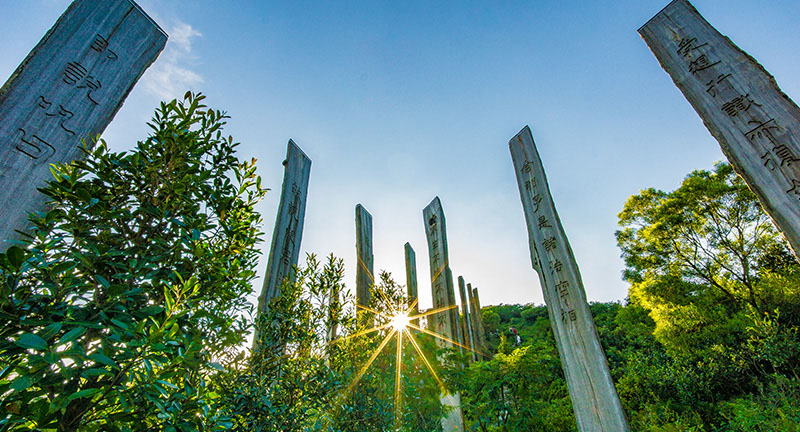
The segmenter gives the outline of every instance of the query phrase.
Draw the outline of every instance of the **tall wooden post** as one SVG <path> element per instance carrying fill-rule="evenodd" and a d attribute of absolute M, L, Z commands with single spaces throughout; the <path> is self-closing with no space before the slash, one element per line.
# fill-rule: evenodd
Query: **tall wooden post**
<path fill-rule="evenodd" d="M 414 305 L 409 312 L 409 316 L 415 316 L 419 314 L 418 293 L 418 287 L 415 252 L 408 241 L 404 246 L 407 289 L 407 293 L 409 306 Z M 412 324 L 419 325 L 419 319 L 412 320 Z"/>
<path fill-rule="evenodd" d="M 459 275 L 458 280 L 459 291 L 462 311 L 461 316 L 461 326 L 464 337 L 465 344 L 471 351 L 472 362 L 477 360 L 476 353 L 477 348 L 475 346 L 471 323 L 471 318 L 469 314 L 469 310 L 465 288 L 465 281 L 463 277 Z"/>
<path fill-rule="evenodd" d="M 628 424 L 610 374 L 605 356 L 592 319 L 578 267 L 551 197 L 545 173 L 529 127 L 525 126 L 509 143 L 529 236 L 529 244 L 533 267 L 538 273 L 566 379 L 579 431 L 628 431 Z"/>
<path fill-rule="evenodd" d="M 455 293 L 455 285 L 452 272 L 448 265 L 446 270 L 447 274 L 447 285 L 450 292 L 449 294 L 452 298 L 452 307 L 453 319 L 455 323 L 454 332 L 456 336 L 453 340 L 458 342 L 457 348 L 460 353 L 463 353 L 463 347 L 465 344 L 460 322 L 458 306 L 456 302 Z"/>
<path fill-rule="evenodd" d="M 449 268 L 449 260 L 445 219 L 440 199 L 436 196 L 432 201 L 423 211 L 423 217 L 428 245 L 430 263 L 431 283 L 434 309 L 450 307 L 448 310 L 434 314 L 431 318 L 436 333 L 447 338 L 452 341 L 458 341 L 458 324 L 452 274 Z M 441 397 L 442 403 L 455 408 L 442 421 L 443 431 L 464 431 L 464 424 L 459 393 L 451 393 Z M 437 338 L 437 344 L 441 347 L 455 348 L 456 345 Z"/>
<path fill-rule="evenodd" d="M 306 203 L 310 176 L 311 162 L 310 158 L 290 139 L 287 145 L 287 153 L 286 158 L 283 162 L 284 174 L 279 205 L 274 227 L 268 261 L 257 309 L 259 315 L 265 310 L 273 299 L 279 296 L 281 283 L 285 280 L 294 281 L 294 267 L 298 264 L 303 228 Z M 255 337 L 254 342 L 254 352 L 258 348 L 260 341 Z"/>
<path fill-rule="evenodd" d="M 744 179 L 787 240 L 796 256 L 800 253 L 800 109 L 778 86 L 774 79 L 756 60 L 740 49 L 708 23 L 687 0 L 675 0 L 639 29 L 640 34 L 663 67 L 699 115 L 738 174 Z"/>
<path fill-rule="evenodd" d="M 485 335 L 485 332 L 482 319 L 482 312 L 477 287 L 473 288 L 471 284 L 467 284 L 467 292 L 469 299 L 471 317 L 474 317 L 473 326 L 473 333 L 476 339 L 475 342 L 478 348 L 477 351 L 484 357 L 488 358 L 488 346 Z"/>
<path fill-rule="evenodd" d="M 429 252 L 431 281 L 434 309 L 450 307 L 450 309 L 433 315 L 436 332 L 445 337 L 455 341 L 458 337 L 457 329 L 458 323 L 455 307 L 456 305 L 451 273 L 449 271 L 449 259 L 444 215 L 439 198 L 437 196 L 423 211 L 424 220 Z M 455 344 L 449 344 L 441 340 L 437 340 L 440 346 L 456 348 Z"/>
<path fill-rule="evenodd" d="M 374 265 L 372 231 L 372 218 L 369 212 L 359 203 L 355 210 L 356 232 L 357 265 L 356 278 L 356 300 L 357 306 L 369 307 L 370 299 L 370 286 L 374 285 L 373 266 Z M 362 314 L 365 309 L 361 309 Z"/>
<path fill-rule="evenodd" d="M 0 90 L 0 141 L 4 142 L 0 154 L 0 251 L 21 238 L 14 230 L 25 231 L 28 213 L 44 209 L 45 196 L 36 190 L 52 177 L 49 164 L 64 163 L 83 158 L 82 139 L 90 149 L 95 139 L 108 125 L 139 78 L 163 49 L 168 36 L 135 2 L 128 0 L 76 0 L 70 6 L 22 62 Z"/>

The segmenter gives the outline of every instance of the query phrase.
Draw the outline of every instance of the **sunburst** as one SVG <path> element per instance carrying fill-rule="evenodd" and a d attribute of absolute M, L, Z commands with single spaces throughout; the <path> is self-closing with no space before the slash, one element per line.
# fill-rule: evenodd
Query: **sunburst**
<path fill-rule="evenodd" d="M 446 312 L 457 307 L 456 305 L 448 306 L 434 309 L 421 313 L 413 313 L 417 302 L 417 298 L 405 308 L 402 301 L 395 305 L 380 290 L 376 290 L 387 308 L 384 312 L 360 305 L 356 307 L 372 313 L 379 321 L 385 323 L 352 334 L 346 337 L 333 341 L 334 343 L 387 329 L 390 329 L 383 338 L 377 348 L 373 351 L 368 360 L 359 370 L 342 395 L 344 399 L 353 389 L 389 342 L 394 338 L 396 342 L 395 381 L 394 397 L 395 419 L 395 429 L 399 428 L 401 420 L 402 394 L 402 358 L 403 342 L 407 339 L 411 344 L 436 382 L 443 393 L 447 391 L 442 381 L 421 348 L 411 331 L 412 329 L 439 339 L 448 343 L 478 353 L 470 348 L 451 339 L 416 324 L 420 319 L 434 314 Z"/>

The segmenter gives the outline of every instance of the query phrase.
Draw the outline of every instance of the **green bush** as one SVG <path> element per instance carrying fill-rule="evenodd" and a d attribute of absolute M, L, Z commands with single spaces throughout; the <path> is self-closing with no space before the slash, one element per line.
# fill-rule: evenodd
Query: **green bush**
<path fill-rule="evenodd" d="M 226 428 L 230 422 L 218 415 L 217 396 L 210 382 L 222 367 L 217 362 L 234 356 L 250 327 L 244 316 L 251 310 L 245 298 L 255 274 L 260 217 L 252 208 L 265 192 L 255 174 L 254 162 L 240 162 L 235 155 L 236 142 L 221 135 L 226 115 L 202 105 L 203 96 L 188 93 L 182 101 L 162 103 L 150 125 L 153 133 L 130 153 L 114 153 L 101 141 L 80 161 L 52 166 L 53 178 L 42 191 L 49 199 L 49 211 L 32 215 L 27 245 L 11 246 L 0 258 L 0 318 L 5 323 L 0 332 L 0 430 L 214 430 Z"/>

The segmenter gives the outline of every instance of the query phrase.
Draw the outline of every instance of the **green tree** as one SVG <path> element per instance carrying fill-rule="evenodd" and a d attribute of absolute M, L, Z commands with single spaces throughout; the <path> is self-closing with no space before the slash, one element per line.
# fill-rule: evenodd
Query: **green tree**
<path fill-rule="evenodd" d="M 649 189 L 629 198 L 619 216 L 620 230 L 615 233 L 626 264 L 624 278 L 631 284 L 630 299 L 648 309 L 656 324 L 655 336 L 670 348 L 734 344 L 741 338 L 748 321 L 744 315 L 749 308 L 763 314 L 774 311 L 776 293 L 760 281 L 769 273 L 779 272 L 787 276 L 798 269 L 784 242 L 753 194 L 728 164 L 719 163 L 713 172 L 695 171 L 689 174 L 678 189 L 671 192 Z"/>
<path fill-rule="evenodd" d="M 525 430 L 548 431 L 575 431 L 576 426 L 574 417 L 558 355 L 553 344 L 538 340 L 507 354 L 499 353 L 487 361 L 473 363 L 461 374 L 456 387 L 461 391 L 462 403 L 468 426 L 481 431 L 514 431 Z"/>
<path fill-rule="evenodd" d="M 619 393 L 635 429 L 653 431 L 678 430 L 742 430 L 743 425 L 756 425 L 758 416 L 769 416 L 772 411 L 760 402 L 772 398 L 786 404 L 796 396 L 781 398 L 775 394 L 775 382 L 785 383 L 785 377 L 796 378 L 800 349 L 798 342 L 800 268 L 781 237 L 746 185 L 728 164 L 719 163 L 713 171 L 695 171 L 688 175 L 679 188 L 671 192 L 649 189 L 629 198 L 619 216 L 621 229 L 616 236 L 626 265 L 624 277 L 630 284 L 630 304 L 620 311 L 614 321 L 619 330 L 606 334 L 606 326 L 599 326 L 600 338 L 612 336 L 610 363 L 618 380 Z M 762 399 L 754 394 L 765 387 L 772 390 Z M 653 321 L 643 319 L 641 311 L 645 311 Z M 795 419 L 774 424 L 796 424 Z M 650 331 L 657 343 L 650 342 Z M 791 383 L 781 388 L 794 388 Z"/>
<path fill-rule="evenodd" d="M 49 211 L 32 215 L 28 244 L 10 247 L 0 258 L 0 318 L 4 323 L 0 335 L 0 430 L 217 430 L 229 425 L 218 413 L 217 398 L 210 380 L 221 368 L 217 362 L 233 357 L 250 326 L 245 316 L 251 308 L 245 298 L 255 274 L 260 218 L 253 208 L 266 192 L 255 173 L 255 163 L 238 161 L 234 151 L 238 144 L 221 133 L 227 116 L 202 104 L 204 96 L 187 93 L 183 100 L 161 104 L 150 124 L 152 134 L 131 152 L 112 153 L 102 140 L 82 160 L 52 167 L 54 178 L 42 191 L 49 198 Z"/>
<path fill-rule="evenodd" d="M 406 337 L 401 352 L 401 396 L 395 395 L 396 348 L 396 339 L 392 337 L 367 369 L 363 369 L 392 329 L 387 326 L 391 309 L 408 302 L 402 295 L 404 289 L 393 281 L 388 273 L 382 273 L 377 285 L 372 287 L 370 310 L 377 311 L 374 330 L 368 333 L 356 320 L 356 309 L 353 297 L 344 294 L 342 261 L 331 256 L 322 266 L 312 254 L 304 267 L 297 269 L 295 281 L 285 281 L 281 287 L 281 296 L 273 300 L 259 319 L 258 329 L 264 342 L 263 349 L 239 367 L 233 368 L 221 381 L 227 408 L 237 431 L 300 431 L 313 430 L 362 432 L 366 430 L 398 430 L 411 431 L 438 431 L 442 410 L 439 400 L 439 386 Z M 416 340 L 440 374 L 442 366 L 437 363 L 433 341 L 417 335 Z M 338 320 L 331 321 L 329 311 L 331 304 L 342 311 Z M 340 329 L 339 337 L 330 342 L 328 329 L 335 325 Z"/>

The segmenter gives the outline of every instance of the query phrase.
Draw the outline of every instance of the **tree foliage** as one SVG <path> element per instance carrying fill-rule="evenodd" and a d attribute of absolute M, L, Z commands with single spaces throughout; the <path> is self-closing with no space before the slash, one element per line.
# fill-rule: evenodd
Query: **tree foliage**
<path fill-rule="evenodd" d="M 215 396 L 208 381 L 221 368 L 216 362 L 236 352 L 250 326 L 244 316 L 251 309 L 245 298 L 255 274 L 260 217 L 252 208 L 265 193 L 255 172 L 255 162 L 240 162 L 235 155 L 236 142 L 221 133 L 227 116 L 202 104 L 203 96 L 188 93 L 182 101 L 163 102 L 149 125 L 153 132 L 131 152 L 114 153 L 100 140 L 82 161 L 52 166 L 53 178 L 42 191 L 49 200 L 49 211 L 32 215 L 28 244 L 10 247 L 0 258 L 0 313 L 4 323 L 0 339 L 1 430 L 214 430 L 227 423 L 216 415 Z"/>
<path fill-rule="evenodd" d="M 387 327 L 390 310 L 408 301 L 402 296 L 402 287 L 396 284 L 388 273 L 382 273 L 377 285 L 372 288 L 370 309 L 380 313 L 371 315 L 376 330 L 368 333 L 362 317 L 357 320 L 354 299 L 344 293 L 342 260 L 330 256 L 322 266 L 314 255 L 309 255 L 306 266 L 297 269 L 295 281 L 285 281 L 281 287 L 281 296 L 273 300 L 259 319 L 258 330 L 264 343 L 260 352 L 254 354 L 243 367 L 231 370 L 225 380 L 225 402 L 237 430 L 256 431 L 304 431 L 308 430 L 347 431 L 382 430 L 437 431 L 442 410 L 438 397 L 439 387 L 407 340 L 403 345 L 401 386 L 402 392 L 398 399 L 395 394 L 396 339 L 392 337 L 381 352 L 375 354 L 391 330 Z M 417 339 L 427 353 L 430 360 L 440 368 L 434 357 L 436 353 L 430 340 L 417 334 Z M 331 320 L 330 305 L 342 310 L 337 319 Z M 335 326 L 341 332 L 332 340 L 330 329 Z M 366 366 L 374 353 L 376 357 L 370 367 Z"/>
<path fill-rule="evenodd" d="M 748 322 L 746 315 L 750 309 L 758 313 L 771 313 L 780 297 L 785 297 L 783 288 L 763 281 L 775 274 L 796 279 L 798 267 L 786 245 L 751 191 L 729 165 L 720 163 L 713 172 L 695 171 L 688 175 L 679 188 L 670 193 L 650 188 L 629 198 L 619 216 L 621 229 L 616 235 L 626 266 L 624 278 L 631 283 L 631 300 L 647 308 L 656 322 L 656 334 L 665 345 L 677 348 L 697 345 L 730 344 L 742 336 Z"/>

